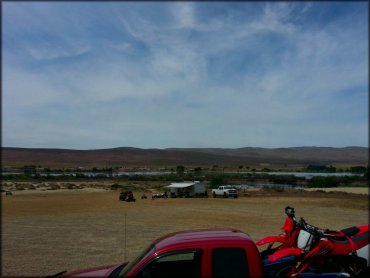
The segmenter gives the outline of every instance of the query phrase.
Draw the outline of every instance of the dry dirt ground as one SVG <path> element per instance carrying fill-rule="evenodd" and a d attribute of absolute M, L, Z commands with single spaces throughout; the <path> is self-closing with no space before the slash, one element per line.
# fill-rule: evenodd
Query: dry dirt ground
<path fill-rule="evenodd" d="M 297 217 L 303 216 L 307 222 L 323 228 L 340 229 L 355 225 L 368 223 L 369 209 L 367 195 L 314 192 L 295 194 L 263 193 L 251 192 L 237 199 L 210 198 L 198 199 L 140 199 L 141 192 L 134 193 L 137 201 L 130 203 L 118 201 L 119 192 L 99 189 L 68 190 L 16 192 L 11 196 L 2 195 L 2 277 L 26 276 L 39 277 L 53 274 L 63 270 L 71 270 L 131 260 L 153 240 L 167 233 L 180 230 L 204 228 L 231 227 L 245 231 L 255 240 L 271 234 L 279 234 L 284 220 L 283 208 L 288 205 L 295 207 Z"/>

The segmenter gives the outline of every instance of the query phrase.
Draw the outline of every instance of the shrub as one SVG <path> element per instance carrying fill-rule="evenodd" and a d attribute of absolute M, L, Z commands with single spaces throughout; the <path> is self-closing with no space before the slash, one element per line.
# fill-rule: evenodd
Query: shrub
<path fill-rule="evenodd" d="M 210 183 L 210 187 L 212 188 L 216 188 L 221 185 L 224 184 L 224 177 L 222 176 L 215 176 L 211 179 Z"/>
<path fill-rule="evenodd" d="M 78 187 L 74 184 L 69 183 L 67 187 L 69 189 L 75 189 Z"/>
<path fill-rule="evenodd" d="M 325 187 L 329 188 L 334 187 L 338 187 L 338 182 L 336 177 L 332 177 L 328 176 L 330 177 L 313 177 L 309 182 L 308 187 L 314 188 L 321 187 Z"/>

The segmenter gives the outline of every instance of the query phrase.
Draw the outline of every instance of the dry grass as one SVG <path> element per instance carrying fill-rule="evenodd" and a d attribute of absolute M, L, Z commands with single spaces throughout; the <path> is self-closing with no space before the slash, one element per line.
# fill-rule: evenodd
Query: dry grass
<path fill-rule="evenodd" d="M 135 193 L 137 201 L 132 203 L 118 201 L 118 192 L 102 190 L 59 190 L 50 192 L 34 192 L 30 194 L 15 192 L 13 196 L 2 196 L 2 276 L 45 276 L 64 270 L 71 270 L 104 264 L 108 264 L 133 259 L 147 245 L 156 238 L 170 232 L 187 229 L 218 227 L 234 227 L 249 233 L 255 241 L 269 234 L 279 234 L 284 218 L 283 209 L 287 204 L 296 208 L 297 216 L 303 216 L 310 223 L 325 228 L 339 229 L 354 225 L 364 224 L 368 222 L 368 201 L 366 196 L 339 198 L 329 193 L 319 198 L 299 195 L 291 196 L 274 195 L 245 197 L 236 199 L 160 199 L 156 200 L 140 199 L 141 193 Z"/>
<path fill-rule="evenodd" d="M 358 194 L 369 194 L 369 187 L 336 187 L 332 188 L 308 188 L 304 190 L 311 191 L 315 191 L 320 190 L 328 192 L 342 192 Z"/>

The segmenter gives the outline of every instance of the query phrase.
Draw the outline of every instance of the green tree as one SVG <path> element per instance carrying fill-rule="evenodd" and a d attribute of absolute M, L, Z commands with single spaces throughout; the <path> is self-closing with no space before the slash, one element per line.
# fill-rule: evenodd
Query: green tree
<path fill-rule="evenodd" d="M 183 176 L 182 175 L 184 174 L 185 168 L 184 166 L 180 165 L 179 164 L 176 168 L 176 171 L 177 175 Z"/>
<path fill-rule="evenodd" d="M 308 185 L 310 187 L 315 187 L 313 188 L 322 187 L 336 187 L 338 186 L 338 182 L 336 178 L 336 177 L 331 176 L 323 177 L 317 176 L 319 177 L 313 177 L 310 181 Z"/>
<path fill-rule="evenodd" d="M 220 175 L 221 176 L 215 176 L 211 179 L 210 183 L 210 187 L 213 188 L 217 188 L 219 186 L 224 184 L 224 177 Z"/>
<path fill-rule="evenodd" d="M 32 165 L 26 165 L 23 167 L 24 173 L 27 176 L 35 175 L 36 173 L 36 166 Z"/>
<path fill-rule="evenodd" d="M 194 170 L 195 175 L 199 175 L 198 176 L 202 174 L 202 168 L 200 167 L 195 167 Z"/>
<path fill-rule="evenodd" d="M 361 174 L 365 174 L 367 170 L 367 168 L 362 166 L 353 166 L 355 167 L 350 167 L 350 172 L 353 173 Z"/>

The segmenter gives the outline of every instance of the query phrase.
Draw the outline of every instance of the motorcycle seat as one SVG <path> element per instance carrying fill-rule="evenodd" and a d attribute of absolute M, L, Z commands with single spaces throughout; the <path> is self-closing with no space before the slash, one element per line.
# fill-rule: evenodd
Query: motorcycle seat
<path fill-rule="evenodd" d="M 354 243 L 367 242 L 368 242 L 369 245 L 370 240 L 369 236 L 369 232 L 367 232 L 354 236 L 349 236 Z M 350 242 L 344 237 L 336 237 L 335 239 L 331 239 L 333 242 L 341 244 L 349 244 Z"/>
<path fill-rule="evenodd" d="M 349 237 L 353 236 L 354 235 L 360 231 L 361 230 L 357 227 L 353 226 L 354 227 L 351 227 L 341 230 L 342 233 Z"/>

